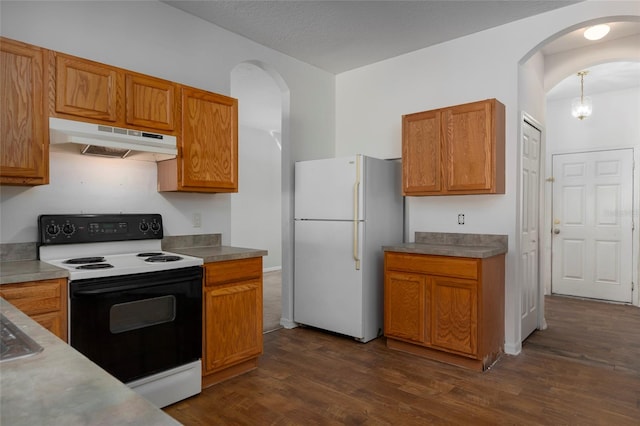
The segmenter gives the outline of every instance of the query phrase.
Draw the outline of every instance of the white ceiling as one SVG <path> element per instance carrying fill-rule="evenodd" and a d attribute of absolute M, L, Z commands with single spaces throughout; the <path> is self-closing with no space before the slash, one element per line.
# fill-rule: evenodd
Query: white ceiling
<path fill-rule="evenodd" d="M 450 40 L 572 4 L 577 1 L 503 1 L 456 0 L 438 1 L 315 1 L 311 0 L 295 1 L 216 1 L 164 0 L 165 3 L 268 47 L 330 72 L 336 74 Z"/>
<path fill-rule="evenodd" d="M 415 1 L 317 1 L 313 0 L 291 1 L 277 1 L 161 0 L 168 4 L 249 39 L 332 73 L 339 73 L 443 42 L 571 4 L 576 1 L 483 1 L 479 0 Z M 232 96 L 242 99 L 241 117 L 247 117 L 246 125 L 276 131 L 280 126 L 280 93 L 274 82 L 257 67 L 239 65 L 232 74 Z M 585 82 L 585 95 L 640 86 L 640 63 L 618 62 L 590 67 Z M 599 43 L 585 40 L 583 27 L 549 42 L 540 50 L 546 56 Z M 575 96 L 579 93 L 579 79 L 572 74 L 547 93 L 548 100 Z M 640 38 L 640 22 L 613 22 L 611 32 L 601 42 L 632 36 Z"/>

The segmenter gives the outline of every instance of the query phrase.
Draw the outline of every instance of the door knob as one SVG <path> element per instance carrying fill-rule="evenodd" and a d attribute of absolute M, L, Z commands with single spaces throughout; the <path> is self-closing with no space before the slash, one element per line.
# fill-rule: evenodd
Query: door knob
<path fill-rule="evenodd" d="M 557 235 L 558 234 L 560 233 L 560 229 L 556 228 L 553 230 L 553 233 Z"/>

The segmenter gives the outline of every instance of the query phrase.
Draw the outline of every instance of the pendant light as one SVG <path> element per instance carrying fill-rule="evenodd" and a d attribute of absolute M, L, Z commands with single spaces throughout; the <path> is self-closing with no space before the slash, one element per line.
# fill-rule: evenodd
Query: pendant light
<path fill-rule="evenodd" d="M 581 88 L 580 97 L 573 100 L 572 105 L 572 115 L 577 118 L 581 120 L 591 115 L 592 111 L 592 102 L 590 97 L 584 97 L 584 76 L 588 74 L 588 71 L 581 71 L 576 74 L 580 77 Z"/>

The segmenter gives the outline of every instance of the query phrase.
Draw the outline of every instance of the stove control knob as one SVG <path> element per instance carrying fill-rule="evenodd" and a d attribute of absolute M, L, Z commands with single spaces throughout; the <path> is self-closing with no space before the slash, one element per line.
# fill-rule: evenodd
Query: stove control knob
<path fill-rule="evenodd" d="M 58 225 L 54 224 L 49 224 L 46 228 L 46 233 L 51 236 L 56 236 L 60 231 L 60 229 Z"/>
<path fill-rule="evenodd" d="M 160 224 L 156 222 L 154 222 L 151 224 L 151 228 L 154 233 L 157 233 L 160 229 Z"/>
<path fill-rule="evenodd" d="M 68 236 L 73 234 L 75 231 L 76 230 L 74 225 L 72 224 L 67 223 L 62 226 L 62 232 L 66 235 Z"/>
<path fill-rule="evenodd" d="M 147 232 L 149 229 L 149 224 L 145 222 L 141 222 L 139 225 L 139 227 L 140 231 L 145 232 Z"/>

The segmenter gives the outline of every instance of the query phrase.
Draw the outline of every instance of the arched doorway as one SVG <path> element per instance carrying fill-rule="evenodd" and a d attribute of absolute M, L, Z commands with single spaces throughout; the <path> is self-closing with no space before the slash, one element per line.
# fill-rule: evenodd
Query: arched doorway
<path fill-rule="evenodd" d="M 544 294 L 550 291 L 552 256 L 552 234 L 551 195 L 553 187 L 553 173 L 551 167 L 551 154 L 553 150 L 557 132 L 554 128 L 559 111 L 550 112 L 549 103 L 546 98 L 546 94 L 563 79 L 574 76 L 579 71 L 590 66 L 623 59 L 640 61 L 637 50 L 637 39 L 640 24 L 635 16 L 628 22 L 618 17 L 610 19 L 602 18 L 597 20 L 578 24 L 549 38 L 527 54 L 520 63 L 519 79 L 520 105 L 520 117 L 523 122 L 530 116 L 541 123 L 542 137 L 539 154 L 540 164 L 537 184 L 539 189 L 540 207 L 534 211 L 526 212 L 525 203 L 526 192 L 524 186 L 526 179 L 522 176 L 527 160 L 522 144 L 526 136 L 521 128 L 519 138 L 521 144 L 518 149 L 519 153 L 519 206 L 518 233 L 520 237 L 516 244 L 520 253 L 524 253 L 528 243 L 524 230 L 526 221 L 536 221 L 540 231 L 537 243 L 539 257 L 535 260 L 536 286 L 537 293 L 533 298 L 536 304 L 537 316 L 533 329 L 528 329 L 525 323 L 525 316 L 531 305 L 531 297 L 524 285 L 529 266 L 523 256 L 518 265 L 518 271 L 521 306 L 521 340 L 525 339 L 535 328 L 545 328 L 544 309 Z M 596 45 L 567 50 L 549 48 L 560 46 L 572 38 L 581 37 L 584 29 L 592 25 L 612 21 L 631 26 L 631 32 L 619 38 Z M 633 237 L 634 281 L 638 280 L 638 237 L 636 232 Z M 585 146 L 580 138 L 576 137 L 577 144 Z M 632 213 L 637 216 L 637 200 Z M 634 296 L 634 303 L 638 304 L 637 289 Z M 531 96 L 532 91 L 538 95 Z M 570 109 L 566 113 L 570 117 Z"/>
<path fill-rule="evenodd" d="M 289 139 L 289 91 L 281 76 L 268 65 L 258 61 L 247 61 L 237 65 L 231 72 L 231 95 L 239 99 L 239 192 L 231 196 L 231 244 L 237 246 L 247 246 L 265 249 L 270 253 L 262 260 L 265 273 L 265 301 L 264 320 L 266 332 L 279 327 L 283 318 L 289 318 L 292 311 L 289 294 L 291 269 L 291 262 L 287 261 L 292 255 L 291 233 L 289 229 L 292 179 L 288 171 L 292 168 Z"/>

